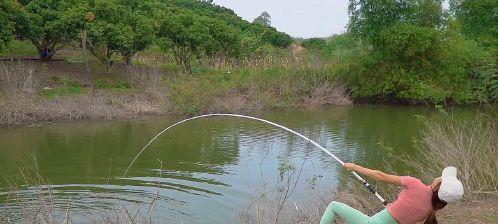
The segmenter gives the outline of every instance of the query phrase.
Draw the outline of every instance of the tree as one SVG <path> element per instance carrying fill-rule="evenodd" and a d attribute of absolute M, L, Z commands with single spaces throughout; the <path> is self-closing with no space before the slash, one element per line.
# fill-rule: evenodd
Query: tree
<path fill-rule="evenodd" d="M 185 72 L 191 73 L 191 62 L 194 57 L 199 57 L 203 55 L 211 56 L 217 54 L 221 54 L 229 56 L 236 56 L 240 53 L 241 47 L 241 39 L 240 35 L 237 31 L 220 20 L 197 15 L 192 12 L 187 10 L 177 11 L 166 14 L 161 21 L 161 27 L 159 33 L 159 41 L 164 52 L 171 50 L 177 63 L 182 66 Z"/>
<path fill-rule="evenodd" d="M 16 22 L 15 33 L 18 38 L 30 40 L 38 51 L 41 60 L 50 60 L 55 53 L 67 43 L 76 39 L 83 28 L 85 20 L 86 9 L 84 1 L 74 0 L 27 0 L 23 1 L 19 1 L 23 8 L 16 16 Z"/>
<path fill-rule="evenodd" d="M 265 11 L 263 11 L 260 15 L 253 20 L 254 25 L 255 24 L 259 24 L 267 26 L 271 26 L 271 17 L 269 13 Z"/>
<path fill-rule="evenodd" d="M 369 47 L 360 58 L 359 65 L 350 79 L 353 95 L 360 97 L 368 96 L 385 100 L 396 100 L 441 103 L 448 99 L 458 102 L 478 100 L 473 93 L 472 84 L 465 72 L 467 67 L 472 67 L 476 60 L 452 55 L 447 52 L 459 52 L 453 54 L 461 54 L 467 50 L 471 50 L 472 46 L 462 44 L 458 35 L 454 35 L 449 29 L 447 17 L 442 9 L 442 0 L 398 0 L 394 1 L 376 0 L 351 0 L 349 6 L 350 21 L 347 29 Z"/>
<path fill-rule="evenodd" d="M 12 5 L 12 1 L 10 0 L 0 0 L 0 53 L 10 40 L 12 36 L 13 31 L 12 16 L 11 14 L 13 10 Z"/>
<path fill-rule="evenodd" d="M 300 44 L 304 47 L 309 49 L 322 50 L 326 47 L 326 42 L 324 39 L 320 38 L 312 38 L 305 40 Z"/>
<path fill-rule="evenodd" d="M 348 28 L 350 32 L 358 36 L 363 40 L 371 44 L 376 48 L 382 49 L 380 37 L 381 32 L 386 29 L 397 24 L 407 24 L 425 27 L 438 28 L 442 25 L 443 19 L 442 0 L 396 0 L 392 1 L 380 0 L 350 0 L 348 8 L 349 18 Z"/>
<path fill-rule="evenodd" d="M 472 38 L 477 38 L 491 45 L 493 43 L 497 44 L 498 34 L 498 28 L 497 24 L 498 18 L 497 12 L 498 8 L 498 2 L 495 0 L 450 0 L 450 8 L 462 28 L 462 33 L 466 36 Z"/>
<path fill-rule="evenodd" d="M 263 46 L 266 44 L 270 44 L 276 47 L 284 48 L 289 46 L 292 42 L 292 38 L 287 34 L 282 32 L 277 31 L 274 27 L 263 25 L 258 23 L 254 23 L 249 27 L 248 28 L 249 36 L 250 36 L 254 37 L 257 41 L 256 42 L 259 47 Z"/>
<path fill-rule="evenodd" d="M 126 64 L 131 64 L 131 57 L 139 51 L 143 50 L 151 44 L 155 37 L 156 31 L 156 24 L 155 20 L 147 17 L 143 11 L 133 8 L 129 5 L 120 4 L 120 1 L 114 1 L 96 0 L 91 5 L 93 19 L 86 24 L 87 30 L 87 46 L 91 53 L 103 63 L 107 65 L 108 71 L 110 74 L 114 61 L 114 57 L 119 54 L 123 57 Z"/>

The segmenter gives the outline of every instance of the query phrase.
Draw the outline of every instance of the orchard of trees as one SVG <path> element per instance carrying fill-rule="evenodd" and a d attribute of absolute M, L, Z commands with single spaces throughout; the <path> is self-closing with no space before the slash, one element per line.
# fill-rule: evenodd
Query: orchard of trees
<path fill-rule="evenodd" d="M 110 69 L 117 55 L 121 57 L 127 64 L 131 63 L 132 56 L 153 44 L 159 45 L 164 52 L 172 52 L 178 64 L 182 65 L 186 72 L 191 70 L 190 62 L 194 57 L 220 55 L 237 58 L 254 55 L 259 48 L 271 45 L 278 47 L 286 47 L 291 44 L 292 40 L 290 36 L 264 24 L 253 24 L 243 20 L 230 10 L 219 6 L 213 5 L 211 1 L 179 0 L 145 0 L 141 1 L 123 0 L 0 0 L 0 51 L 13 38 L 30 41 L 38 51 L 41 60 L 49 60 L 62 48 L 69 44 L 83 46 Z"/>

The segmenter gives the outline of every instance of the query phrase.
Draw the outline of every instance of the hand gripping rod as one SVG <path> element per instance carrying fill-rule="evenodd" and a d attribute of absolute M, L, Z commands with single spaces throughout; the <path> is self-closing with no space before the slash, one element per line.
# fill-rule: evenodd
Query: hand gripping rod
<path fill-rule="evenodd" d="M 282 125 L 274 123 L 270 121 L 259 118 L 244 115 L 234 114 L 224 114 L 218 113 L 216 114 L 208 114 L 197 116 L 182 120 L 166 128 L 160 132 L 145 145 L 141 150 L 134 158 L 126 170 L 123 176 L 126 176 L 129 170 L 134 163 L 147 147 L 161 135 L 168 130 L 172 128 L 185 122 L 197 119 L 209 117 L 233 117 L 242 118 L 259 121 L 280 128 L 298 136 L 304 139 L 320 149 L 324 152 L 329 155 L 342 165 L 345 163 L 325 148 L 314 141 L 303 135 Z M 385 205 L 387 205 L 386 200 L 380 195 L 376 191 L 370 184 L 357 173 L 354 171 L 350 172 L 373 194 Z"/>

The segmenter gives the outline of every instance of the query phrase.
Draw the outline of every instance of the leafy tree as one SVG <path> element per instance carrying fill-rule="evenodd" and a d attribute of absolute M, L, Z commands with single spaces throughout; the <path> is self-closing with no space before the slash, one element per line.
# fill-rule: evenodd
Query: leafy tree
<path fill-rule="evenodd" d="M 450 8 L 461 25 L 463 34 L 471 38 L 477 38 L 489 45 L 495 45 L 498 41 L 498 16 L 497 12 L 498 8 L 498 2 L 495 0 L 450 0 Z"/>
<path fill-rule="evenodd" d="M 231 56 L 236 56 L 240 53 L 241 47 L 241 37 L 237 31 L 223 22 L 219 20 L 202 16 L 196 16 L 193 12 L 186 10 L 181 10 L 164 16 L 161 22 L 161 27 L 159 33 L 160 42 L 163 50 L 167 51 L 171 50 L 177 63 L 182 66 L 185 72 L 191 73 L 191 62 L 194 57 L 199 57 L 203 55 L 211 56 L 217 54 L 221 54 Z"/>
<path fill-rule="evenodd" d="M 380 33 L 384 30 L 396 24 L 408 24 L 426 27 L 438 28 L 442 25 L 444 16 L 442 8 L 442 0 L 396 0 L 392 1 L 380 0 L 350 0 L 348 8 L 350 19 L 348 26 L 349 31 L 367 41 L 375 47 L 380 47 Z"/>
<path fill-rule="evenodd" d="M 10 0 L 0 0 L 0 53 L 10 40 L 12 36 L 13 29 L 13 25 L 11 20 L 12 15 L 11 14 L 13 11 L 12 5 L 12 1 Z"/>
<path fill-rule="evenodd" d="M 273 28 L 264 24 L 248 22 L 242 19 L 230 9 L 214 4 L 208 1 L 184 0 L 159 0 L 169 7 L 187 9 L 199 16 L 201 16 L 219 19 L 229 26 L 238 31 L 238 32 L 243 38 L 242 44 L 244 48 L 243 54 L 248 56 L 267 46 L 264 45 L 270 44 L 277 47 L 288 47 L 292 42 L 292 38 L 287 34 L 280 32 Z"/>
<path fill-rule="evenodd" d="M 256 23 L 257 24 L 253 24 L 248 28 L 249 32 L 248 36 L 250 36 L 254 37 L 257 42 L 258 46 L 263 46 L 266 44 L 270 44 L 276 47 L 284 48 L 289 46 L 292 42 L 293 40 L 288 34 L 277 31 L 274 27 L 264 25 Z"/>
<path fill-rule="evenodd" d="M 300 44 L 304 47 L 310 49 L 321 50 L 325 48 L 326 46 L 326 42 L 324 39 L 320 38 L 311 38 L 306 40 L 305 40 Z"/>
<path fill-rule="evenodd" d="M 75 0 L 26 0 L 18 2 L 23 5 L 23 10 L 16 15 L 15 33 L 18 38 L 30 40 L 38 50 L 40 59 L 45 60 L 50 60 L 55 53 L 64 46 L 64 44 L 76 39 L 83 28 L 85 20 L 85 5 L 83 1 Z"/>
<path fill-rule="evenodd" d="M 259 24 L 267 26 L 271 26 L 271 17 L 269 13 L 265 11 L 263 11 L 260 15 L 253 20 L 253 23 L 258 24 Z"/>
<path fill-rule="evenodd" d="M 87 30 L 87 45 L 90 52 L 102 62 L 108 66 L 108 72 L 111 72 L 112 66 L 116 55 L 121 54 L 127 64 L 131 64 L 131 57 L 139 51 L 143 50 L 151 44 L 155 37 L 156 29 L 156 21 L 146 16 L 145 12 L 128 4 L 124 1 L 112 1 L 96 0 L 90 5 L 92 9 L 91 15 L 93 19 L 86 24 Z"/>
<path fill-rule="evenodd" d="M 363 42 L 372 47 L 358 56 L 348 78 L 354 96 L 361 98 L 365 97 L 378 100 L 397 101 L 416 103 L 424 102 L 441 103 L 448 101 L 456 103 L 473 102 L 486 102 L 488 98 L 486 91 L 490 78 L 490 70 L 481 65 L 488 65 L 489 57 L 473 44 L 464 40 L 459 34 L 455 33 L 451 18 L 446 15 L 442 9 L 442 0 L 398 0 L 394 1 L 376 0 L 351 0 L 349 6 L 350 22 L 347 28 Z"/>

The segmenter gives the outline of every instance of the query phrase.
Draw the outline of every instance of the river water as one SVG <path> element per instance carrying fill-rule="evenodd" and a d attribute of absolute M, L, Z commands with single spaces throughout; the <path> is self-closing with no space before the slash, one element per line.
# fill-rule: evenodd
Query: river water
<path fill-rule="evenodd" d="M 286 132 L 261 123 L 235 118 L 211 118 L 183 124 L 166 133 L 150 146 L 136 162 L 126 177 L 121 176 L 133 157 L 146 142 L 162 129 L 182 118 L 170 116 L 166 117 L 151 117 L 122 121 L 97 121 L 50 124 L 12 129 L 0 129 L 0 198 L 4 205 L 0 207 L 0 215 L 8 211 L 14 219 L 22 214 L 14 199 L 8 196 L 9 188 L 15 182 L 20 169 L 28 169 L 44 178 L 45 182 L 28 184 L 49 184 L 56 206 L 63 208 L 70 206 L 73 222 L 82 222 L 90 218 L 88 214 L 105 210 L 136 209 L 137 205 L 153 202 L 154 219 L 160 222 L 207 223 L 234 223 L 238 214 L 262 186 L 277 186 L 282 168 L 289 164 L 302 169 L 301 175 L 292 197 L 298 204 L 306 200 L 309 187 L 323 189 L 336 187 L 344 177 L 349 178 L 331 157 L 306 142 Z M 415 173 L 394 157 L 406 154 L 416 156 L 413 141 L 423 131 L 419 116 L 441 116 L 438 110 L 428 107 L 359 106 L 355 107 L 335 107 L 314 111 L 270 112 L 250 114 L 284 125 L 311 138 L 345 161 L 350 161 L 382 170 L 386 161 L 400 173 Z M 28 199 L 36 196 L 34 187 L 22 185 L 26 181 L 17 179 L 19 197 Z M 453 116 L 470 117 L 476 113 L 476 108 L 452 110 Z"/>

